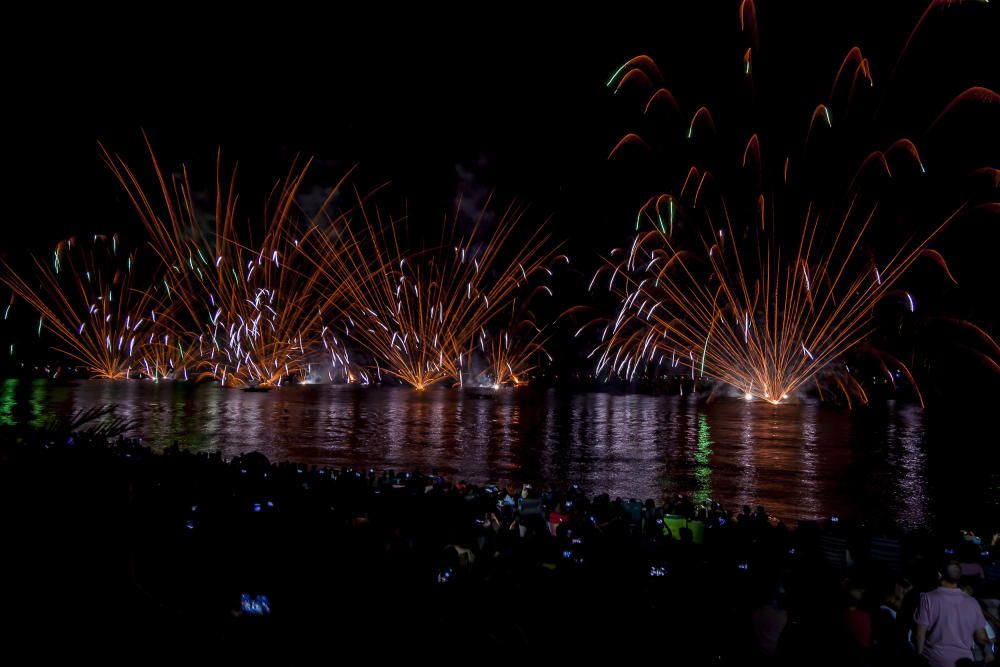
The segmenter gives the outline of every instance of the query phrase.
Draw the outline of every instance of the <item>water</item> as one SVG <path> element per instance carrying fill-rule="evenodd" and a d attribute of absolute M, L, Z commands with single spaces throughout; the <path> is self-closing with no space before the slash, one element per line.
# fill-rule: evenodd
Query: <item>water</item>
<path fill-rule="evenodd" d="M 964 421 L 891 402 L 876 408 L 847 412 L 808 401 L 779 406 L 724 398 L 707 404 L 701 398 L 521 390 L 500 392 L 493 398 L 477 398 L 447 389 L 366 388 L 313 385 L 256 393 L 180 383 L 82 381 L 74 385 L 11 379 L 0 384 L 0 423 L 36 423 L 52 415 L 110 403 L 117 406 L 116 414 L 137 421 L 137 433 L 155 447 L 177 442 L 190 450 L 221 450 L 227 456 L 258 449 L 274 461 L 289 460 L 322 465 L 431 470 L 472 481 L 535 482 L 545 480 L 576 482 L 589 492 L 644 499 L 681 493 L 734 505 L 763 503 L 772 514 L 786 520 L 877 515 L 916 529 L 939 521 L 966 522 L 1000 516 L 1000 459 L 997 447 L 983 446 L 968 435 L 979 432 Z"/>

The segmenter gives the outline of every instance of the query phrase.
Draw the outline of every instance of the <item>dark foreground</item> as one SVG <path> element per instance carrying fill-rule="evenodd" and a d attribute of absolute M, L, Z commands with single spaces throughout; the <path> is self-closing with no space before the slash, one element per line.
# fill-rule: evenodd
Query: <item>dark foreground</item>
<path fill-rule="evenodd" d="M 959 557 L 971 574 L 981 565 L 985 576 L 970 579 L 976 597 L 995 599 L 998 573 L 990 545 L 993 526 L 974 526 L 983 537 L 896 532 L 892 526 L 801 523 L 794 531 L 769 519 L 762 508 L 734 512 L 718 506 L 696 507 L 684 497 L 664 506 L 599 496 L 588 499 L 572 487 L 513 489 L 473 486 L 427 474 L 323 469 L 270 462 L 254 453 L 226 462 L 220 456 L 169 451 L 158 455 L 135 442 L 11 430 L 0 434 L 0 504 L 3 520 L 4 628 L 39 660 L 54 652 L 149 659 L 171 653 L 191 656 L 365 654 L 381 661 L 407 657 L 473 664 L 554 656 L 562 660 L 601 653 L 637 656 L 668 664 L 919 665 L 905 638 L 919 593 L 936 587 L 942 558 Z"/>

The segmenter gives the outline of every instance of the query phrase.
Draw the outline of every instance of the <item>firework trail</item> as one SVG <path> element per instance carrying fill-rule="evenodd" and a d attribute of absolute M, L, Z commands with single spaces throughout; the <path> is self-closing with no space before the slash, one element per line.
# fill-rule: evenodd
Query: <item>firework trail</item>
<path fill-rule="evenodd" d="M 867 393 L 843 358 L 848 351 L 867 352 L 895 385 L 894 369 L 909 380 L 924 403 L 909 367 L 897 358 L 864 343 L 873 329 L 879 303 L 895 303 L 913 314 L 917 306 L 913 294 L 899 287 L 903 277 L 918 260 L 928 259 L 955 281 L 943 257 L 928 246 L 952 220 L 970 211 L 997 205 L 961 202 L 920 234 L 901 228 L 886 231 L 880 195 L 926 189 L 928 168 L 911 138 L 897 136 L 879 149 L 861 151 L 858 112 L 841 126 L 833 118 L 849 117 L 857 99 L 874 87 L 871 66 L 858 47 L 851 48 L 837 72 L 828 100 L 814 107 L 806 119 L 804 143 L 790 150 L 769 149 L 763 138 L 780 134 L 766 127 L 749 128 L 737 143 L 711 153 L 727 137 L 707 107 L 697 107 L 674 131 L 690 160 L 677 176 L 675 190 L 650 196 L 639 209 L 632 246 L 615 250 L 593 278 L 590 287 L 607 289 L 620 299 L 616 316 L 591 322 L 601 339 L 592 353 L 599 375 L 631 379 L 652 368 L 674 369 L 696 382 L 704 377 L 731 386 L 747 397 L 778 403 L 806 385 L 836 390 L 850 404 L 853 398 L 867 402 Z M 615 92 L 642 90 L 644 118 L 684 118 L 674 95 L 663 83 L 663 74 L 649 56 L 631 58 L 606 83 Z M 741 65 L 748 82 L 753 77 L 752 58 L 757 42 L 757 13 L 751 0 L 740 4 L 740 24 L 748 38 Z M 995 92 L 977 87 L 959 94 L 928 128 L 965 104 L 1000 102 Z M 655 144 L 632 131 L 613 146 L 609 160 L 627 151 L 655 152 Z M 731 163 L 714 169 L 712 156 L 729 153 Z"/>
<path fill-rule="evenodd" d="M 550 331 L 547 325 L 540 322 L 529 306 L 535 297 L 552 296 L 552 290 L 547 285 L 536 285 L 524 300 L 514 299 L 504 313 L 498 314 L 492 333 L 482 328 L 468 353 L 469 359 L 478 354 L 485 358 L 485 367 L 475 377 L 476 384 L 483 386 L 520 386 L 527 383 L 544 360 L 553 361 L 546 347 L 550 340 Z M 569 262 L 567 255 L 561 255 L 555 260 Z"/>
<path fill-rule="evenodd" d="M 448 379 L 459 386 L 470 369 L 470 350 L 500 312 L 504 312 L 519 291 L 539 274 L 549 275 L 545 264 L 553 257 L 549 236 L 541 226 L 516 243 L 511 234 L 519 227 L 524 210 L 510 205 L 490 231 L 485 228 L 486 205 L 467 235 L 456 232 L 458 213 L 441 227 L 441 238 L 433 247 L 414 252 L 406 247 L 406 219 L 385 218 L 379 210 L 371 216 L 359 197 L 358 225 L 349 225 L 333 234 L 316 231 L 309 236 L 309 258 L 324 258 L 315 265 L 340 297 L 330 302 L 340 304 L 337 330 L 374 359 L 367 372 L 378 381 L 388 374 L 419 390 Z M 346 245 L 350 252 L 337 250 Z"/>
<path fill-rule="evenodd" d="M 150 147 L 149 151 L 157 188 L 147 193 L 133 170 L 119 156 L 103 151 L 105 161 L 125 189 L 150 238 L 150 244 L 165 267 L 162 283 L 168 305 L 165 321 L 172 323 L 161 347 L 149 353 L 161 367 L 180 368 L 185 378 L 216 380 L 227 386 L 274 386 L 288 380 L 303 380 L 309 375 L 312 356 L 332 347 L 324 324 L 326 300 L 319 298 L 320 273 L 302 255 L 299 234 L 325 215 L 340 185 L 332 190 L 316 215 L 307 217 L 295 203 L 309 165 L 293 165 L 285 179 L 275 185 L 263 209 L 261 237 L 254 239 L 248 222 L 239 213 L 235 168 L 224 180 L 220 153 L 217 164 L 213 212 L 198 211 L 186 167 L 178 174 L 166 176 Z"/>
<path fill-rule="evenodd" d="M 83 240 L 73 238 L 57 243 L 50 260 L 33 257 L 34 273 L 29 278 L 5 261 L 0 262 L 0 280 L 39 315 L 38 334 L 47 329 L 60 341 L 52 348 L 84 366 L 94 378 L 125 379 L 135 368 L 143 341 L 152 329 L 152 320 L 160 304 L 154 291 L 135 286 L 135 254 L 120 251 L 117 236 L 97 236 Z M 13 305 L 5 308 L 5 320 Z"/>

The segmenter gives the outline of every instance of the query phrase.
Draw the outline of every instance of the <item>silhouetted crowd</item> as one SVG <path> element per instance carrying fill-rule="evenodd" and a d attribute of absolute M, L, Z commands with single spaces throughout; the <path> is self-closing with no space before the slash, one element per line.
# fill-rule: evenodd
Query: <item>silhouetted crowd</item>
<path fill-rule="evenodd" d="M 256 452 L 225 461 L 219 454 L 189 453 L 175 447 L 157 453 L 137 441 L 6 433 L 0 436 L 0 473 L 9 592 L 4 598 L 9 634 L 34 644 L 37 658 L 61 649 L 146 656 L 200 649 L 224 655 L 276 651 L 282 655 L 356 651 L 387 659 L 423 652 L 464 661 L 506 662 L 550 656 L 579 659 L 599 651 L 688 665 L 950 665 L 992 660 L 1000 582 L 1000 544 L 991 529 L 940 534 L 901 531 L 873 522 L 799 522 L 794 531 L 759 507 L 727 508 L 709 499 L 671 498 L 662 503 L 588 495 L 576 486 L 482 485 L 415 472 L 323 468 L 292 463 L 272 463 Z"/>

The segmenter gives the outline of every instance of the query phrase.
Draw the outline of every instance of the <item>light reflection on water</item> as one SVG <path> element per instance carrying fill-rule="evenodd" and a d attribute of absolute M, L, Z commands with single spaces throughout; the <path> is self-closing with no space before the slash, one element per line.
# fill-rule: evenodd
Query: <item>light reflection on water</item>
<path fill-rule="evenodd" d="M 899 521 L 905 525 L 920 525 L 926 518 L 929 513 L 929 496 L 926 482 L 927 472 L 926 465 L 927 455 L 924 449 L 924 427 L 923 412 L 915 406 L 902 406 L 897 408 L 893 404 L 892 409 L 896 418 L 888 423 L 885 436 L 887 462 L 894 473 L 887 482 L 894 488 L 890 498 L 893 514 L 899 517 Z"/>
<path fill-rule="evenodd" d="M 729 505 L 764 504 L 771 513 L 785 520 L 875 513 L 915 528 L 934 520 L 936 492 L 928 480 L 928 431 L 919 408 L 892 404 L 863 413 L 838 411 L 810 402 L 777 406 L 724 398 L 708 404 L 695 397 L 664 397 L 600 393 L 562 394 L 552 391 L 501 392 L 494 398 L 477 398 L 441 388 L 418 393 L 404 388 L 361 389 L 341 386 L 289 387 L 267 393 L 249 393 L 207 385 L 137 382 L 84 381 L 72 386 L 52 384 L 44 380 L 5 380 L 0 387 L 0 424 L 43 421 L 48 415 L 115 403 L 118 415 L 138 422 L 138 433 L 153 446 L 176 442 L 195 451 L 221 449 L 225 456 L 258 449 L 273 460 L 289 460 L 326 465 L 431 470 L 479 482 L 552 480 L 578 483 L 589 492 L 607 492 L 614 496 L 661 499 L 679 493 L 692 495 L 697 501 L 718 500 Z M 981 483 L 984 488 L 997 488 L 992 476 Z"/>

